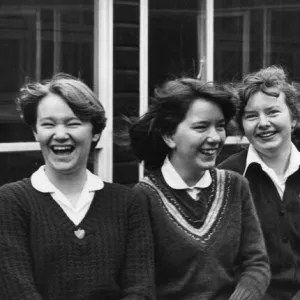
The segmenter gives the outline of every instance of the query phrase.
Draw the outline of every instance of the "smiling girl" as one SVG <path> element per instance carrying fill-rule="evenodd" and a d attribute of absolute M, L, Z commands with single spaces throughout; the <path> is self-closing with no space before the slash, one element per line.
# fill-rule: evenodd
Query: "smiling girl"
<path fill-rule="evenodd" d="M 93 92 L 82 81 L 65 74 L 58 74 L 50 80 L 39 83 L 29 83 L 22 88 L 17 101 L 23 118 L 32 129 L 35 137 L 39 143 L 45 162 L 31 177 L 0 187 L 0 300 L 7 300 L 117 300 L 121 299 L 132 300 L 140 300 L 153 299 L 153 264 L 152 237 L 146 202 L 126 187 L 105 182 L 86 169 L 89 153 L 96 145 L 106 124 L 105 111 Z"/>
<path fill-rule="evenodd" d="M 156 277 L 156 296 L 158 300 L 170 299 L 177 300 L 256 300 L 261 299 L 268 285 L 270 275 L 268 261 L 262 234 L 247 182 L 243 177 L 233 172 L 214 169 L 216 158 L 224 144 L 226 136 L 226 126 L 233 115 L 235 110 L 232 102 L 233 94 L 223 88 L 210 83 L 204 83 L 194 79 L 184 78 L 170 81 L 156 90 L 154 99 L 148 111 L 130 130 L 132 148 L 139 160 L 144 162 L 148 174 L 134 188 L 145 195 L 149 201 L 150 215 L 154 237 Z"/>
<path fill-rule="evenodd" d="M 292 142 L 292 134 L 299 118 L 298 101 L 299 93 L 293 84 L 288 81 L 287 76 L 283 69 L 274 65 L 254 73 L 249 74 L 244 78 L 239 87 L 240 108 L 237 117 L 239 127 L 242 133 L 248 138 L 250 145 L 248 149 L 230 157 L 219 166 L 222 168 L 237 171 L 248 179 L 264 235 L 269 256 L 272 274 L 271 282 L 267 293 L 268 299 L 281 300 L 300 299 L 300 189 L 300 153 Z"/>

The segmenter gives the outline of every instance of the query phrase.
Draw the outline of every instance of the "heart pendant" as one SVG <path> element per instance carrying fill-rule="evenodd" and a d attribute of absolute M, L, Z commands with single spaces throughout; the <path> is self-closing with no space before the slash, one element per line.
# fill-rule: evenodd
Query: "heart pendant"
<path fill-rule="evenodd" d="M 75 231 L 74 232 L 75 236 L 79 239 L 83 239 L 85 235 L 85 230 L 80 228 Z"/>

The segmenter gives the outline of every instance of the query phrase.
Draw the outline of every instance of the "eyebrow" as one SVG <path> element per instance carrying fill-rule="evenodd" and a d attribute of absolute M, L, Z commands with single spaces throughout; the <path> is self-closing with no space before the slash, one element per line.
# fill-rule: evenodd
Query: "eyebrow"
<path fill-rule="evenodd" d="M 57 118 L 55 117 L 50 116 L 48 117 L 44 117 L 40 118 L 40 121 L 50 120 L 53 121 Z M 80 120 L 79 118 L 75 116 L 76 117 L 69 117 L 65 119 L 66 121 L 79 120 Z"/>
<path fill-rule="evenodd" d="M 204 124 L 211 123 L 211 120 L 203 120 L 201 121 L 197 121 L 190 124 L 192 125 L 200 125 Z M 225 122 L 225 118 L 223 118 L 219 120 L 218 119 L 217 123 Z"/>
<path fill-rule="evenodd" d="M 272 105 L 271 105 L 265 108 L 264 110 L 266 110 L 276 108 L 280 108 L 280 106 L 276 104 Z M 244 113 L 251 112 L 256 112 L 256 110 L 254 109 L 250 110 L 244 109 Z"/>

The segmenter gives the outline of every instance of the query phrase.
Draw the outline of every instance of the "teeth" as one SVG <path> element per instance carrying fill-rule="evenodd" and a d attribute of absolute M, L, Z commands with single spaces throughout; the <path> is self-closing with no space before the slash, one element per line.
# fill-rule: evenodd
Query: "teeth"
<path fill-rule="evenodd" d="M 216 149 L 212 150 L 213 149 L 203 149 L 199 151 L 202 153 L 208 155 L 212 155 L 216 153 L 218 151 Z"/>
<path fill-rule="evenodd" d="M 73 148 L 70 146 L 53 146 L 53 148 L 52 146 L 53 150 L 60 151 L 70 150 Z"/>
<path fill-rule="evenodd" d="M 259 134 L 259 136 L 264 137 L 268 137 L 274 134 L 273 132 L 269 132 L 267 133 L 263 133 Z"/>
<path fill-rule="evenodd" d="M 74 147 L 72 146 L 65 146 L 61 145 L 63 146 L 52 146 L 51 148 L 53 152 L 57 155 L 68 155 L 72 153 L 74 149 Z"/>

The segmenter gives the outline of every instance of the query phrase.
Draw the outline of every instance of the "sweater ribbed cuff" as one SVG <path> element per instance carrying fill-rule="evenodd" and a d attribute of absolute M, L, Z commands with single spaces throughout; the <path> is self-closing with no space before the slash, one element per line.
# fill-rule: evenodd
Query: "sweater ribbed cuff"
<path fill-rule="evenodd" d="M 257 298 L 248 290 L 243 288 L 243 287 L 240 286 L 236 288 L 236 289 L 229 299 L 230 300 L 257 300 Z"/>

